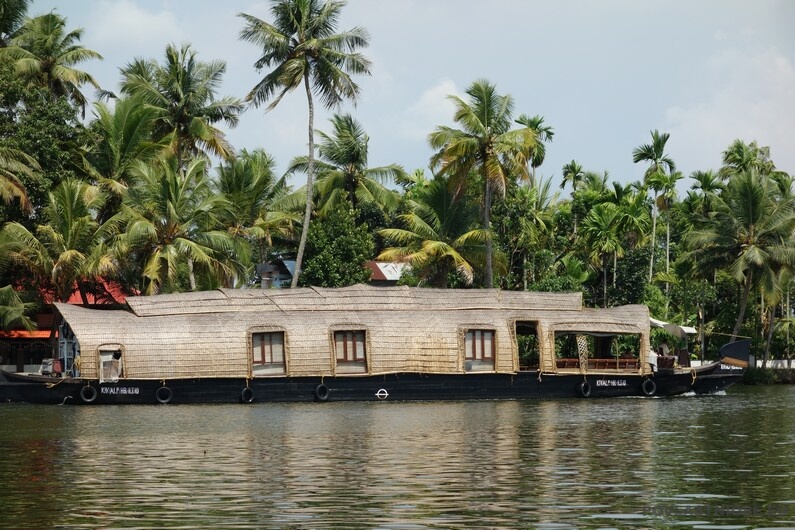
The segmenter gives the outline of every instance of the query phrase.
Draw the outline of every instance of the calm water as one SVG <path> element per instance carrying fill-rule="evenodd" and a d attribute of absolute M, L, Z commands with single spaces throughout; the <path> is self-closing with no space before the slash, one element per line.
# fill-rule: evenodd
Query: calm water
<path fill-rule="evenodd" d="M 7 527 L 341 528 L 785 528 L 795 528 L 795 386 L 758 388 L 734 387 L 725 395 L 699 398 L 419 403 L 335 403 L 290 405 L 73 407 L 0 404 L 0 526 Z"/>

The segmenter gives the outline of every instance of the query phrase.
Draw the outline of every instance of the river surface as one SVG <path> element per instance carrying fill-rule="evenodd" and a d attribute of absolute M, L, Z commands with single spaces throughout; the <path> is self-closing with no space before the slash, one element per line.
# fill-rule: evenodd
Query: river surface
<path fill-rule="evenodd" d="M 593 400 L 329 403 L 196 406 L 66 406 L 0 405 L 0 527 L 9 528 L 392 528 L 537 528 L 554 530 L 570 528 L 795 528 L 795 385 L 771 387 L 732 387 L 725 395 L 660 399 L 637 398 Z"/>

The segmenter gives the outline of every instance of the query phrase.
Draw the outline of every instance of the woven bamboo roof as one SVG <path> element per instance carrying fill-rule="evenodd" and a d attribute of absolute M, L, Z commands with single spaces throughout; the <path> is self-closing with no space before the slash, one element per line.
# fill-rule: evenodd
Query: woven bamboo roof
<path fill-rule="evenodd" d="M 139 317 L 151 316 L 204 313 L 275 310 L 288 311 L 403 310 L 410 308 L 416 311 L 431 311 L 461 309 L 527 309 L 577 311 L 582 310 L 582 293 L 546 293 L 475 289 L 467 290 L 414 288 L 406 287 L 378 287 L 362 285 L 341 288 L 259 289 L 222 289 L 211 291 L 127 298 L 128 307 Z"/>

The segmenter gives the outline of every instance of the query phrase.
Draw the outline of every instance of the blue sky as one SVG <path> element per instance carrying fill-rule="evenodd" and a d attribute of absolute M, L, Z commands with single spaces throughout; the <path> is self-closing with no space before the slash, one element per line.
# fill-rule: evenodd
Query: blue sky
<path fill-rule="evenodd" d="M 777 167 L 795 175 L 795 33 L 795 2 L 787 0 L 562 0 L 551 2 L 528 0 L 350 0 L 342 15 L 340 30 L 363 25 L 372 37 L 365 54 L 373 61 L 372 76 L 358 78 L 362 94 L 355 107 L 346 103 L 339 111 L 353 113 L 370 137 L 370 166 L 399 163 L 409 170 L 426 167 L 431 153 L 426 136 L 438 125 L 452 125 L 452 107 L 446 96 L 461 93 L 476 79 L 485 78 L 515 99 L 515 114 L 541 114 L 556 131 L 539 174 L 559 184 L 562 165 L 575 158 L 586 170 L 608 171 L 612 180 L 628 183 L 641 177 L 644 168 L 631 162 L 632 148 L 649 141 L 652 128 L 671 133 L 668 150 L 685 177 L 694 171 L 720 167 L 721 152 L 736 138 L 769 146 Z M 222 94 L 243 97 L 261 77 L 252 66 L 258 54 L 254 45 L 237 40 L 243 21 L 236 15 L 242 11 L 269 20 L 268 1 L 211 0 L 35 0 L 29 12 L 33 16 L 53 10 L 67 17 L 69 28 L 84 28 L 82 43 L 105 57 L 82 65 L 107 89 L 118 89 L 120 68 L 137 56 L 161 60 L 167 43 L 191 43 L 203 61 L 222 59 L 228 64 Z M 303 91 L 287 96 L 274 111 L 250 108 L 227 137 L 236 148 L 264 148 L 274 156 L 281 172 L 294 156 L 306 153 L 307 113 Z M 315 129 L 329 131 L 329 110 L 316 113 Z M 686 178 L 679 190 L 691 186 Z"/>

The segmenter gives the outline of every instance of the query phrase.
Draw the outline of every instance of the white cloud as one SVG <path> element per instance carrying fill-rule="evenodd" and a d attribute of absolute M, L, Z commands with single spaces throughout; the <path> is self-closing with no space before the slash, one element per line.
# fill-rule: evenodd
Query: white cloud
<path fill-rule="evenodd" d="M 454 112 L 454 105 L 447 97 L 451 95 L 460 95 L 455 83 L 448 79 L 443 79 L 435 85 L 424 91 L 416 101 L 408 106 L 401 116 L 401 131 L 402 135 L 412 140 L 424 140 L 427 136 L 437 125 L 451 123 Z"/>
<path fill-rule="evenodd" d="M 666 118 L 671 134 L 670 148 L 672 154 L 685 174 L 700 169 L 716 169 L 720 164 L 721 153 L 736 138 L 749 142 L 755 139 L 761 145 L 770 146 L 773 160 L 780 169 L 795 174 L 795 153 L 791 148 L 795 141 L 795 68 L 790 60 L 775 47 L 755 53 L 733 49 L 727 50 L 713 58 L 709 67 L 712 86 L 703 100 L 667 108 Z M 706 158 L 710 161 L 711 167 L 702 167 Z"/>
<path fill-rule="evenodd" d="M 187 35 L 180 25 L 175 13 L 169 10 L 157 11 L 147 11 L 131 0 L 103 0 L 96 5 L 92 21 L 86 29 L 95 45 L 104 50 L 128 50 L 137 57 L 159 57 L 165 47 L 164 43 L 174 42 L 178 44 L 187 39 Z"/>

